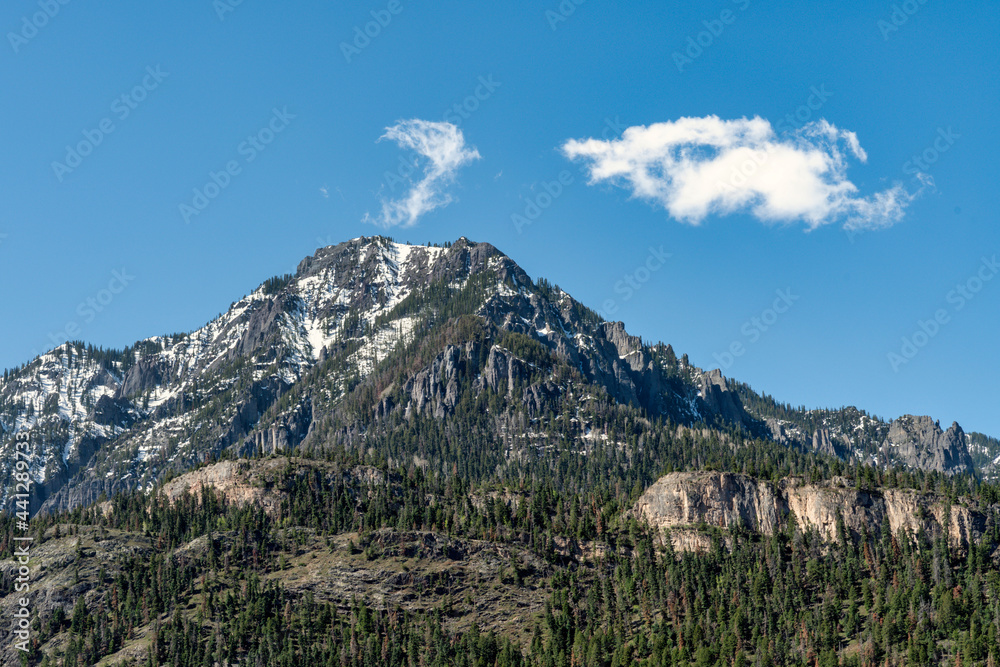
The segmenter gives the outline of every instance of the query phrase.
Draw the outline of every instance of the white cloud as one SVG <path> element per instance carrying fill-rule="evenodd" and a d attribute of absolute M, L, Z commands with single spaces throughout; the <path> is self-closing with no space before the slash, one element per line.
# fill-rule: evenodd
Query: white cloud
<path fill-rule="evenodd" d="M 586 161 L 591 184 L 609 182 L 630 190 L 633 196 L 663 206 L 673 218 L 698 225 L 706 216 L 748 212 L 763 221 L 802 221 L 811 229 L 840 220 L 850 229 L 887 227 L 900 220 L 912 197 L 900 184 L 869 196 L 859 196 L 857 187 L 846 178 L 849 156 L 865 163 L 867 156 L 853 132 L 841 130 L 824 120 L 812 122 L 797 130 L 778 136 L 768 121 L 759 117 L 723 120 L 714 115 L 627 128 L 618 139 L 568 140 L 561 149 L 569 159 Z"/>
<path fill-rule="evenodd" d="M 423 177 L 412 185 L 400 199 L 382 200 L 381 211 L 375 216 L 366 213 L 364 220 L 387 228 L 399 225 L 406 227 L 414 225 L 420 216 L 435 209 L 449 204 L 453 198 L 444 190 L 454 179 L 458 168 L 481 157 L 475 147 L 467 147 L 462 132 L 452 123 L 410 119 L 387 128 L 385 134 L 378 140 L 389 139 L 396 142 L 400 147 L 413 150 L 422 158 Z"/>

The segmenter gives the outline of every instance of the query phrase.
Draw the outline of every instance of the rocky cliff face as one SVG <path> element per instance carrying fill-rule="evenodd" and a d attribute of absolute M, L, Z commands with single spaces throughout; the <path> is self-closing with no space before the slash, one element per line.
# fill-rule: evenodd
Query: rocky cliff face
<path fill-rule="evenodd" d="M 324 462 L 279 456 L 275 458 L 252 460 L 222 461 L 193 470 L 167 482 L 158 491 L 168 502 L 175 502 L 186 492 L 198 498 L 204 489 L 211 489 L 218 498 L 235 505 L 254 504 L 272 516 L 280 516 L 281 504 L 288 496 L 287 484 L 298 477 L 317 473 L 328 483 L 338 480 L 354 488 L 363 490 L 374 485 L 385 485 L 387 475 L 375 468 L 361 465 L 346 468 Z"/>
<path fill-rule="evenodd" d="M 466 364 L 471 362 L 468 355 L 474 351 L 474 345 L 470 344 L 464 354 L 462 348 L 449 344 L 429 367 L 420 371 L 409 379 L 404 386 L 404 391 L 410 397 L 405 409 L 408 415 L 428 411 L 440 420 L 452 412 L 458 400 L 458 379 Z"/>
<path fill-rule="evenodd" d="M 840 458 L 846 458 L 848 454 L 844 447 L 832 438 L 829 428 L 823 427 L 814 431 L 812 441 L 812 450 L 819 453 Z"/>
<path fill-rule="evenodd" d="M 776 485 L 738 474 L 710 472 L 668 474 L 657 481 L 640 497 L 634 508 L 635 514 L 657 528 L 670 529 L 675 548 L 682 550 L 700 550 L 706 545 L 705 538 L 692 537 L 692 531 L 702 524 L 726 529 L 741 526 L 763 534 L 770 534 L 782 528 L 792 516 L 800 529 L 816 531 L 823 540 L 832 541 L 839 539 L 838 526 L 840 521 L 846 536 L 858 540 L 866 536 L 879 537 L 884 529 L 895 535 L 900 531 L 912 536 L 922 530 L 931 535 L 945 535 L 952 547 L 963 550 L 981 538 L 987 529 L 987 523 L 1000 509 L 977 510 L 958 504 L 949 506 L 940 498 L 907 490 L 864 491 L 850 487 L 841 479 L 822 484 L 809 484 L 800 479 L 786 478 Z"/>
<path fill-rule="evenodd" d="M 661 478 L 642 495 L 634 507 L 638 514 L 660 528 L 688 527 L 700 524 L 722 527 L 734 527 L 741 525 L 754 531 L 769 534 L 778 529 L 787 510 L 776 489 L 743 475 L 713 472 L 673 473 Z"/>
<path fill-rule="evenodd" d="M 947 474 L 970 473 L 975 470 L 968 450 L 967 439 L 963 430 L 957 423 L 953 423 L 946 431 L 942 431 L 938 422 L 927 416 L 915 416 L 905 415 L 891 423 L 887 438 L 881 450 L 886 463 L 896 463 L 923 470 L 932 470 Z"/>
<path fill-rule="evenodd" d="M 749 428 L 751 424 L 751 418 L 746 412 L 737 393 L 731 389 L 727 380 L 718 369 L 714 369 L 701 375 L 699 394 L 707 409 L 707 414 L 719 417 L 723 422 L 743 425 Z"/>

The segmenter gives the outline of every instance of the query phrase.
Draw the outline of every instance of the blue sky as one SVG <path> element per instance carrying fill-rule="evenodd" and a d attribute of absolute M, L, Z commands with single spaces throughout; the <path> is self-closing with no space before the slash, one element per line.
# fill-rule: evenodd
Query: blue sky
<path fill-rule="evenodd" d="M 535 276 L 543 275 L 648 340 L 663 339 L 703 368 L 716 367 L 784 401 L 815 407 L 854 404 L 886 418 L 916 412 L 999 436 L 1000 285 L 988 260 L 1000 253 L 997 113 L 1000 101 L 1000 6 L 990 2 L 701 2 L 563 2 L 512 3 L 308 2 L 285 4 L 245 1 L 51 3 L 50 17 L 39 17 L 47 2 L 15 0 L 0 8 L 0 84 L 6 96 L 0 115 L 0 279 L 3 283 L 0 366 L 25 362 L 68 328 L 97 345 L 120 347 L 147 336 L 197 328 L 271 275 L 288 272 L 318 246 L 378 232 L 419 243 L 467 237 L 493 243 Z M 802 149 L 801 125 L 823 120 L 856 138 L 868 161 L 847 149 L 847 134 L 838 135 L 854 202 L 887 192 L 908 193 L 894 223 L 867 221 L 880 229 L 845 230 L 846 217 L 773 219 L 748 205 L 710 205 L 699 219 L 678 220 L 670 199 L 684 174 L 654 165 L 654 176 L 675 178 L 660 198 L 638 195 L 628 176 L 590 179 L 600 160 L 642 149 L 642 128 L 714 116 L 723 122 L 759 117 L 773 129 L 774 146 Z M 434 205 L 388 230 L 376 225 L 383 202 L 398 201 L 427 172 L 416 169 L 405 184 L 385 176 L 415 154 L 385 130 L 409 119 L 458 125 L 467 158 L 428 182 Z M 182 215 L 214 173 L 225 184 L 197 215 Z M 376 17 L 384 22 L 362 48 L 344 49 Z M 566 142 L 589 138 L 603 142 L 571 160 Z M 756 202 L 800 195 L 782 180 Z M 67 145 L 97 144 L 68 169 Z M 546 204 L 528 226 L 514 224 L 532 202 Z M 637 127 L 627 145 L 620 132 Z M 253 148 L 254 134 L 271 142 Z"/>

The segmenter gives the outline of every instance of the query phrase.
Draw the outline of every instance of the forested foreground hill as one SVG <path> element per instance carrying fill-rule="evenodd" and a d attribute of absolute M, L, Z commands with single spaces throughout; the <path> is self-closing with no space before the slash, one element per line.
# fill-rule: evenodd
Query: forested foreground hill
<path fill-rule="evenodd" d="M 516 483 L 469 483 L 458 475 L 428 475 L 418 467 L 390 469 L 340 449 L 318 459 L 272 457 L 214 463 L 174 479 L 151 494 L 126 493 L 94 506 L 35 519 L 34 649 L 28 664 L 245 665 L 771 665 L 996 664 L 1000 617 L 1000 512 L 994 486 L 956 497 L 958 484 L 943 476 L 889 480 L 876 470 L 853 481 L 852 492 L 916 494 L 929 506 L 925 528 L 892 534 L 886 521 L 877 533 L 856 535 L 839 520 L 830 536 L 787 513 L 763 531 L 732 520 L 724 529 L 703 522 L 714 510 L 736 507 L 752 497 L 745 490 L 728 499 L 702 497 L 701 513 L 672 530 L 701 537 L 676 550 L 670 533 L 649 525 L 634 494 L 615 485 L 589 487 L 582 477 L 543 475 Z M 933 518 L 936 505 L 980 522 L 973 541 L 954 540 Z M 840 489 L 846 480 L 826 480 L 818 467 L 810 477 L 784 481 Z M 11 577 L 4 576 L 2 606 L 5 616 L 15 604 Z M 18 664 L 19 656 L 4 635 L 4 664 Z M 743 486 L 768 483 L 741 475 Z M 670 486 L 690 472 L 668 475 Z M 11 559 L 11 544 L 4 542 L 3 558 Z M 696 483 L 687 492 L 705 493 Z"/>
<path fill-rule="evenodd" d="M 14 437 L 28 438 L 33 512 L 32 665 L 682 665 L 987 664 L 999 658 L 1000 488 L 989 481 L 996 466 L 997 441 L 918 415 L 885 421 L 857 409 L 807 410 L 786 405 L 712 371 L 703 372 L 665 343 L 651 344 L 606 321 L 545 279 L 533 280 L 495 247 L 462 239 L 444 247 L 403 245 L 379 236 L 321 249 L 290 274 L 269 279 L 199 331 L 147 339 L 118 352 L 70 342 L 5 375 L 0 386 L 0 478 L 4 503 L 10 503 Z M 4 567 L 2 614 L 9 616 L 20 599 Z M 11 559 L 13 520 L 3 514 L 0 555 Z M 7 630 L 0 628 L 4 665 L 20 661 Z"/>

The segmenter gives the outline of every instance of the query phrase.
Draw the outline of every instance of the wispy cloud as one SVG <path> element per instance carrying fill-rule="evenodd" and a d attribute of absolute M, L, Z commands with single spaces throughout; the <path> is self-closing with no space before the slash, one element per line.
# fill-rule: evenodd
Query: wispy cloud
<path fill-rule="evenodd" d="M 419 217 L 430 211 L 448 204 L 454 199 L 445 190 L 454 179 L 459 168 L 481 157 L 475 147 L 467 147 L 462 132 L 452 123 L 410 119 L 387 128 L 385 134 L 378 140 L 387 139 L 394 141 L 401 147 L 414 151 L 423 159 L 419 160 L 424 175 L 399 199 L 382 200 L 380 212 L 375 217 L 367 212 L 363 220 L 387 228 L 397 226 L 409 227 L 415 224 Z"/>
<path fill-rule="evenodd" d="M 609 182 L 630 190 L 633 196 L 658 204 L 678 220 L 697 225 L 708 216 L 747 212 L 762 221 L 802 221 L 811 229 L 840 220 L 850 229 L 889 227 L 900 219 L 912 198 L 900 184 L 868 196 L 859 196 L 857 187 L 846 178 L 849 157 L 866 163 L 867 156 L 854 132 L 841 130 L 824 120 L 812 122 L 792 132 L 778 136 L 770 122 L 759 117 L 728 120 L 709 115 L 627 128 L 619 139 L 568 140 L 561 148 L 567 158 L 586 161 L 591 184 Z"/>

